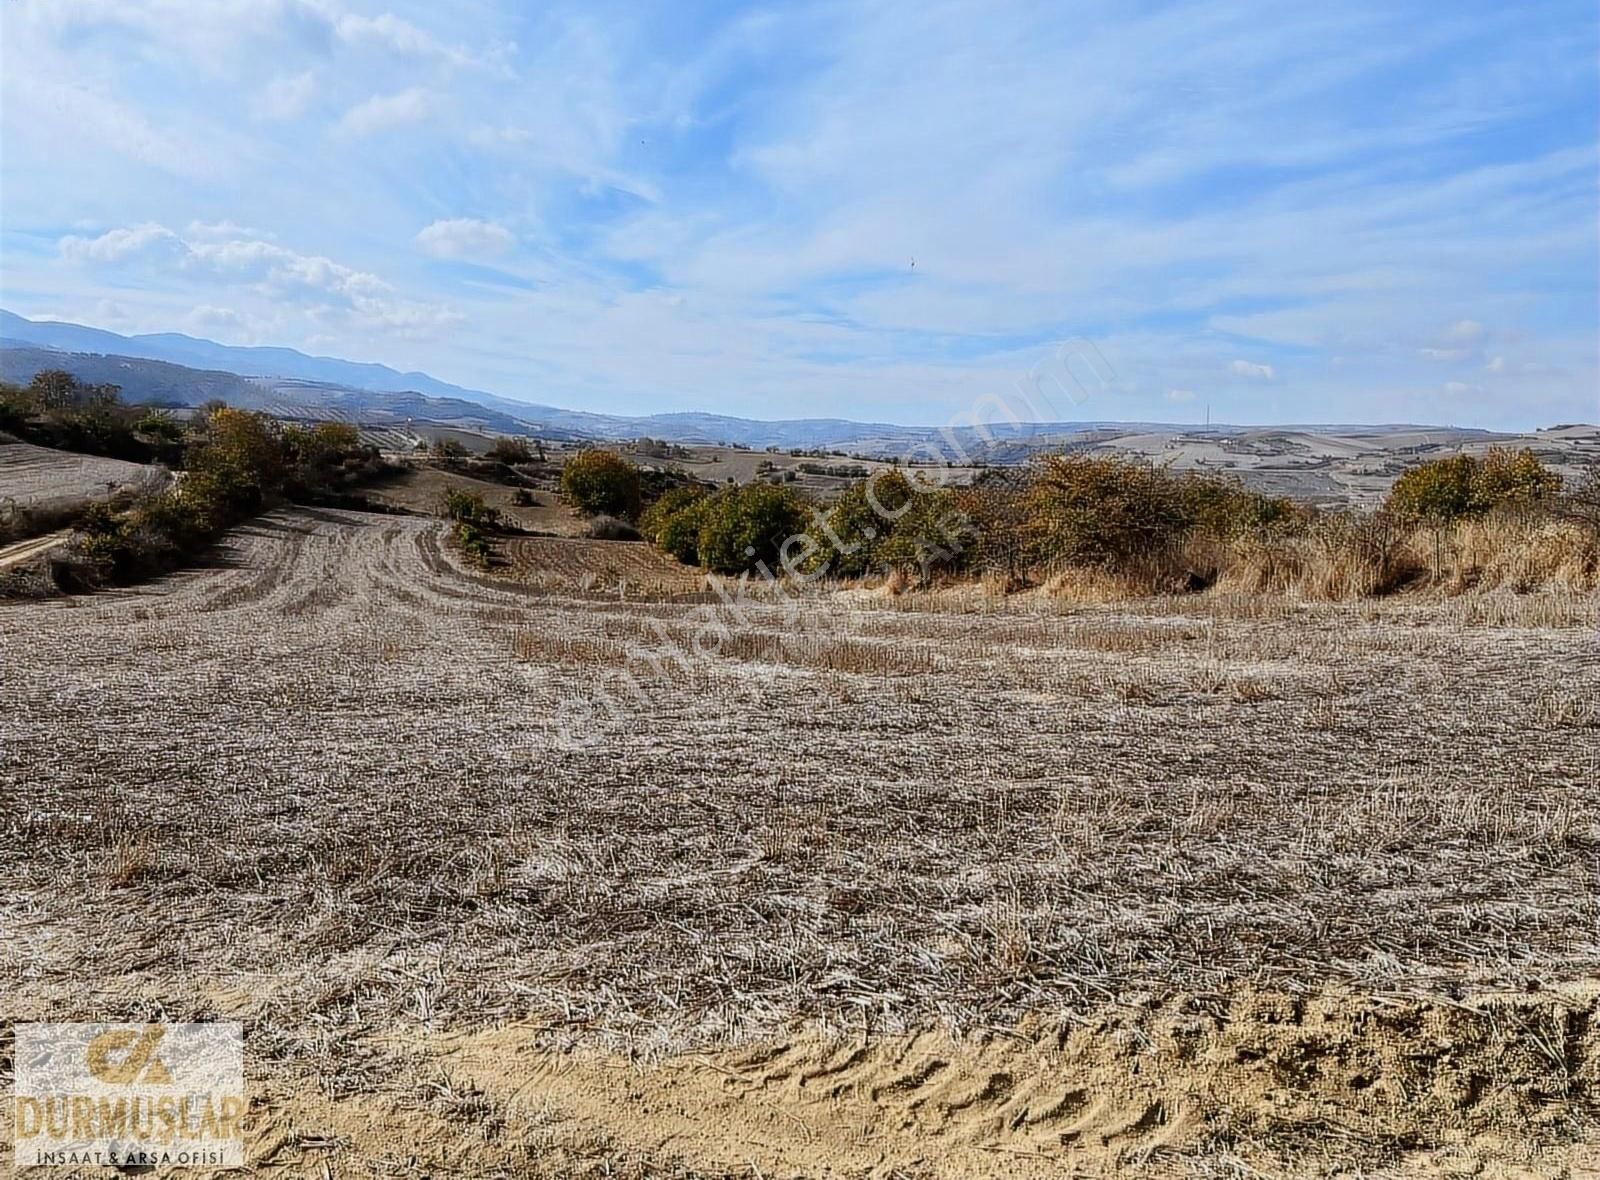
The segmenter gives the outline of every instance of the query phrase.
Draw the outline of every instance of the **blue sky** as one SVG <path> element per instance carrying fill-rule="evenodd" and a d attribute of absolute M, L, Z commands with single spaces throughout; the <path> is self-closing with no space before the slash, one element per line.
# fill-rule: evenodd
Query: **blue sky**
<path fill-rule="evenodd" d="M 1008 390 L 1065 338 L 1092 340 L 1113 374 L 1072 417 L 1220 421 L 1422 421 L 1519 427 L 1600 418 L 1597 13 L 1591 0 L 1536 3 L 1071 3 L 527 4 L 508 0 L 2 0 L 0 304 L 123 332 L 182 331 L 235 344 L 275 344 L 411 369 L 529 401 L 614 412 L 696 409 L 758 417 L 837 416 L 938 424 Z"/>

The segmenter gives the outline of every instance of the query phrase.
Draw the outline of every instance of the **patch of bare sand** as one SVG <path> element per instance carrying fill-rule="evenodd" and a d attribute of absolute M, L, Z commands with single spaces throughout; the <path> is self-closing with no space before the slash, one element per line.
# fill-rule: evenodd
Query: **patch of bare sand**
<path fill-rule="evenodd" d="M 1113 1009 L 1092 1021 L 981 1031 L 957 1040 L 944 1033 L 839 1039 L 811 1032 L 735 1050 L 679 1055 L 653 1064 L 559 1047 L 545 1030 L 516 1026 L 431 1039 L 408 1047 L 428 1060 L 425 1106 L 285 1094 L 262 1104 L 253 1154 L 265 1170 L 296 1170 L 307 1151 L 393 1163 L 408 1150 L 413 1169 L 460 1174 L 588 1175 L 587 1166 L 627 1167 L 617 1175 L 977 1178 L 1195 1174 L 1334 1175 L 1365 1167 L 1387 1175 L 1558 1176 L 1600 1170 L 1594 1127 L 1600 1083 L 1600 996 L 1593 987 L 1457 1003 L 1433 998 L 1383 998 L 1332 990 L 1308 998 L 1249 991 L 1227 1002 L 1199 996 Z"/>

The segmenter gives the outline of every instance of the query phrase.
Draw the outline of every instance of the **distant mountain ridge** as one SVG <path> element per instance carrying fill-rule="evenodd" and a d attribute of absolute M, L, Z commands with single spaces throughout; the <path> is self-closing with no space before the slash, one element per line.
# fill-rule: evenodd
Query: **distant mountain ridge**
<path fill-rule="evenodd" d="M 1041 447 L 1074 443 L 1103 430 L 1201 431 L 1193 425 L 1109 421 L 997 424 L 986 431 L 971 427 L 953 429 L 822 419 L 755 420 L 707 413 L 677 412 L 640 416 L 609 415 L 522 402 L 444 382 L 421 372 L 401 372 L 386 365 L 312 356 L 289 348 L 229 346 L 173 332 L 130 336 L 65 322 L 30 320 L 0 308 L 0 377 L 23 382 L 41 368 L 62 367 L 89 381 L 121 384 L 129 400 L 197 404 L 214 397 L 287 417 L 336 417 L 391 422 L 406 420 L 472 426 L 495 432 L 541 434 L 548 438 L 617 441 L 646 436 L 681 443 L 851 449 L 864 454 L 902 454 L 921 443 L 954 443 L 975 455 L 1004 462 Z M 1429 428 L 1409 425 L 1298 426 L 1273 429 L 1383 432 Z M 1261 429 L 1218 425 L 1206 429 L 1219 435 Z"/>

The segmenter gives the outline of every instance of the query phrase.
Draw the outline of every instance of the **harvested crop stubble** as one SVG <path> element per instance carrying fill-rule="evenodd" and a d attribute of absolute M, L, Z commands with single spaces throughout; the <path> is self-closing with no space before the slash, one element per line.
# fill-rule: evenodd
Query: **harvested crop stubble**
<path fill-rule="evenodd" d="M 290 1111 L 369 1102 L 407 1078 L 445 1127 L 479 1107 L 468 1082 L 411 1077 L 421 1029 L 476 1033 L 499 1021 L 532 1021 L 564 1043 L 654 1056 L 693 1049 L 728 1070 L 728 1043 L 763 1043 L 809 1021 L 823 1038 L 1008 1028 L 1032 1014 L 1090 1028 L 1143 997 L 1191 995 L 1228 1006 L 1245 986 L 1273 995 L 1410 995 L 1444 1007 L 1485 989 L 1543 987 L 1600 975 L 1595 853 L 1600 837 L 1600 749 L 1588 704 L 1600 693 L 1591 629 L 1469 625 L 1439 604 L 1320 606 L 1285 613 L 1181 602 L 1078 610 L 1001 600 L 988 614 L 890 609 L 816 594 L 796 609 L 829 612 L 825 637 L 786 644 L 796 625 L 779 603 L 746 604 L 731 651 L 665 660 L 709 606 L 557 594 L 464 570 L 441 549 L 439 522 L 338 512 L 281 512 L 231 533 L 219 561 L 133 592 L 0 608 L 0 990 L 12 1018 L 242 1017 L 261 1085 Z M 670 671 L 615 716 L 599 711 L 593 746 L 562 746 L 557 718 L 575 695 L 597 698 L 640 651 Z M 1540 1138 L 1567 1136 L 1595 1089 L 1582 1029 L 1552 1044 L 1569 1088 L 1542 1096 Z M 603 1120 L 587 1160 L 657 1159 L 661 1148 Z M 1415 1117 L 1379 1153 L 1440 1148 L 1441 1123 L 1415 1102 Z M 676 1143 L 686 1174 L 752 1173 Z M 472 1129 L 472 1172 L 500 1168 L 483 1116 Z M 1287 1124 L 1264 1111 L 1238 1134 L 1265 1145 Z M 1197 1135 L 1160 1149 L 1204 1153 L 1221 1126 L 1211 1114 Z M 350 1168 L 374 1167 L 385 1148 L 367 1138 Z M 1493 1132 L 1519 1145 L 1529 1132 L 1494 1114 Z M 1506 1060 L 1550 1042 L 1541 1025 Z M 1490 1094 L 1515 1080 L 1486 1066 Z"/>

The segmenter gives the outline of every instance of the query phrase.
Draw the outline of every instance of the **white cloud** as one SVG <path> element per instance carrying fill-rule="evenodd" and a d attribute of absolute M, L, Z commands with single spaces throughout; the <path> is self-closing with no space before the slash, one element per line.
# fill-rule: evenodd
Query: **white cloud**
<path fill-rule="evenodd" d="M 299 74 L 280 76 L 271 80 L 260 92 L 254 104 L 254 114 L 259 119 L 270 121 L 288 121 L 300 117 L 309 107 L 317 89 L 316 77 L 312 72 L 308 71 Z"/>
<path fill-rule="evenodd" d="M 467 218 L 436 220 L 417 234 L 416 241 L 425 252 L 435 257 L 445 259 L 491 259 L 503 256 L 513 248 L 516 240 L 514 233 L 497 222 Z"/>
<path fill-rule="evenodd" d="M 337 16 L 334 21 L 335 30 L 342 40 L 351 44 L 372 44 L 397 53 L 421 57 L 436 57 L 457 65 L 469 64 L 473 59 L 465 51 L 447 46 L 410 22 L 386 12 L 374 17 L 348 13 Z"/>
<path fill-rule="evenodd" d="M 189 240 L 224 240 L 251 237 L 266 237 L 262 230 L 240 225 L 226 219 L 214 223 L 208 223 L 197 220 L 190 221 L 183 235 Z"/>
<path fill-rule="evenodd" d="M 415 333 L 462 321 L 462 315 L 439 305 L 399 297 L 390 284 L 375 275 L 349 267 L 322 256 L 302 254 L 273 242 L 244 236 L 228 223 L 194 226 L 201 232 L 186 238 L 157 223 L 108 231 L 96 238 L 69 236 L 59 240 L 59 250 L 64 259 L 89 264 L 130 264 L 138 261 L 167 263 L 181 271 L 212 276 L 225 282 L 253 284 L 257 291 L 273 299 L 294 302 L 308 310 L 338 312 L 364 324 Z"/>
<path fill-rule="evenodd" d="M 244 316 L 232 309 L 205 304 L 195 306 L 186 319 L 190 327 L 197 331 L 210 334 L 224 334 L 236 336 L 245 331 L 248 322 Z"/>
<path fill-rule="evenodd" d="M 1474 320 L 1463 319 L 1448 326 L 1428 345 L 1418 349 L 1419 355 L 1431 361 L 1443 363 L 1459 363 L 1473 360 L 1481 357 L 1481 345 L 1487 335 L 1484 325 Z"/>
<path fill-rule="evenodd" d="M 1167 391 L 1166 397 L 1169 401 L 1177 403 L 1192 401 L 1196 395 L 1194 391 L 1188 389 L 1172 388 Z"/>
<path fill-rule="evenodd" d="M 1236 359 L 1229 366 L 1229 371 L 1236 376 L 1251 380 L 1265 381 L 1269 382 L 1275 380 L 1276 374 L 1272 365 L 1263 363 L 1257 363 Z"/>
<path fill-rule="evenodd" d="M 163 226 L 153 223 L 147 223 L 139 226 L 114 229 L 94 238 L 71 235 L 60 239 L 59 248 L 62 257 L 70 261 L 96 263 L 117 263 L 158 248 L 180 256 L 187 252 L 187 247 L 181 238 Z"/>
<path fill-rule="evenodd" d="M 1503 372 L 1506 366 L 1505 357 L 1497 355 L 1488 361 L 1485 367 L 1489 371 L 1497 374 Z"/>
<path fill-rule="evenodd" d="M 374 96 L 346 111 L 338 123 L 338 131 L 353 136 L 364 136 L 425 120 L 431 112 L 432 104 L 428 91 L 414 87 L 392 94 Z"/>

